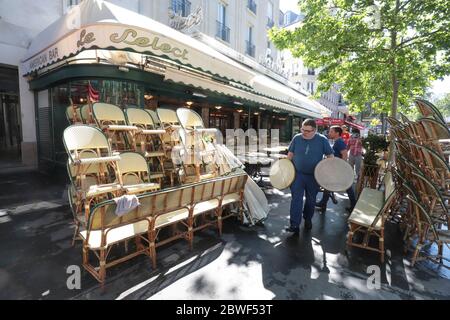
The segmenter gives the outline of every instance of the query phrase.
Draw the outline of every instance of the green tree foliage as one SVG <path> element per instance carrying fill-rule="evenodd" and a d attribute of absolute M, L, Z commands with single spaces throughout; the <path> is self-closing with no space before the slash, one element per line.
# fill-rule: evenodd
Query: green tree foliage
<path fill-rule="evenodd" d="M 354 111 L 362 111 L 366 103 L 371 103 L 375 112 L 388 112 L 395 117 L 399 105 L 400 111 L 407 112 L 412 105 L 413 98 L 424 94 L 431 81 L 450 73 L 450 6 L 448 0 L 383 0 L 379 1 L 321 0 L 299 0 L 300 11 L 305 14 L 305 18 L 298 28 L 292 31 L 274 28 L 269 31 L 269 36 L 278 48 L 291 50 L 294 57 L 301 57 L 306 65 L 313 68 L 322 68 L 318 78 L 320 82 L 319 91 L 327 91 L 333 83 L 339 84 L 345 99 L 350 102 L 350 108 Z"/>
<path fill-rule="evenodd" d="M 434 101 L 434 105 L 437 107 L 444 117 L 449 117 L 450 115 L 450 92 L 449 92 L 442 97 L 437 99 L 438 100 Z"/>

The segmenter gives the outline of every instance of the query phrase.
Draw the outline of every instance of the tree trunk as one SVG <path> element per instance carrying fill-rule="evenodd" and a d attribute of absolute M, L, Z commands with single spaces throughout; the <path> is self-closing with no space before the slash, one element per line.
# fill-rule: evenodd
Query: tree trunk
<path fill-rule="evenodd" d="M 399 84 L 395 68 L 395 61 L 394 63 L 394 69 L 392 72 L 392 99 L 391 110 L 391 114 L 390 116 L 395 118 L 397 114 L 398 98 L 399 88 Z"/>
<path fill-rule="evenodd" d="M 397 114 L 398 101 L 399 85 L 396 66 L 396 57 L 395 57 L 397 46 L 397 31 L 395 28 L 391 33 L 391 67 L 392 95 L 391 112 L 390 116 L 395 118 Z M 400 9 L 400 0 L 396 0 L 395 15 L 395 21 Z M 394 24 L 394 28 L 396 27 Z"/>

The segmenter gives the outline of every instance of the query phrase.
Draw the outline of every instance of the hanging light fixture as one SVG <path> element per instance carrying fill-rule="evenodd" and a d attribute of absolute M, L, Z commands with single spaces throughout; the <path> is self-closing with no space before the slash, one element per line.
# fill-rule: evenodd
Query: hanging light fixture
<path fill-rule="evenodd" d="M 216 109 L 219 110 L 223 107 L 221 106 L 215 106 Z"/>

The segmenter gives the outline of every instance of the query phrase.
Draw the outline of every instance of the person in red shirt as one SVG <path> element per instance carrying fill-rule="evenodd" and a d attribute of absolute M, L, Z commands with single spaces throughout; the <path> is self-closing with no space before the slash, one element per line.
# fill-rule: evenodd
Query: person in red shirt
<path fill-rule="evenodd" d="M 347 149 L 349 150 L 348 161 L 350 165 L 354 168 L 357 176 L 359 177 L 362 159 L 362 151 L 363 147 L 362 145 L 362 141 L 360 137 L 360 132 L 358 129 L 354 128 L 352 131 L 352 135 L 347 145 Z"/>
<path fill-rule="evenodd" d="M 344 125 L 345 126 L 342 126 L 343 133 L 342 131 L 341 137 L 344 141 L 347 146 L 350 139 L 350 135 L 348 131 L 348 127 Z"/>

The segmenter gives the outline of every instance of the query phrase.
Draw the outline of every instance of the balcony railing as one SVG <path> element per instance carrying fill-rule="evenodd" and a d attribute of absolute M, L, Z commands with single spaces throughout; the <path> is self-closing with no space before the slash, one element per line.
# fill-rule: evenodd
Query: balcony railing
<path fill-rule="evenodd" d="M 224 24 L 216 20 L 216 37 L 217 37 L 224 41 L 229 42 L 230 42 L 230 28 L 228 27 Z"/>
<path fill-rule="evenodd" d="M 255 1 L 253 0 L 248 0 L 248 2 L 247 6 L 251 12 L 252 11 L 255 15 L 257 11 L 257 6 Z"/>
<path fill-rule="evenodd" d="M 267 20 L 267 26 L 268 28 L 272 28 L 274 26 L 274 22 L 273 19 L 272 19 L 268 17 Z"/>
<path fill-rule="evenodd" d="M 255 45 L 250 42 L 247 39 L 246 41 L 246 54 L 247 54 L 252 57 L 255 57 Z"/>
<path fill-rule="evenodd" d="M 184 17 L 188 16 L 190 14 L 191 6 L 191 2 L 187 0 L 175 0 L 173 3 L 173 11 L 179 14 Z"/>

